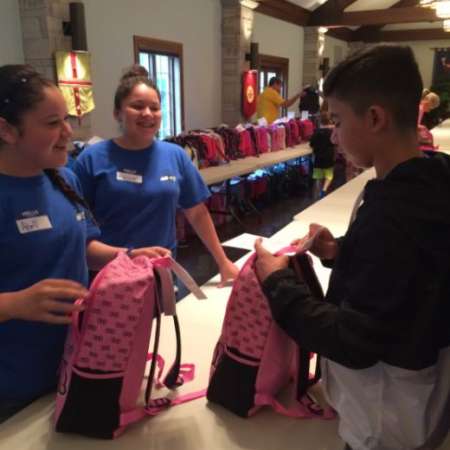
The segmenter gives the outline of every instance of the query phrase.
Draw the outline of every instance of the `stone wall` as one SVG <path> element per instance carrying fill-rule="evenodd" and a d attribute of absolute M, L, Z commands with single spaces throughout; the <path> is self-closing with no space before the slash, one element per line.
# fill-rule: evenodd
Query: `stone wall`
<path fill-rule="evenodd" d="M 249 69 L 249 64 L 244 57 L 250 50 L 250 45 L 253 23 L 253 10 L 241 6 L 239 0 L 221 0 L 222 6 L 222 119 L 224 123 L 233 126 L 242 121 L 241 108 L 241 81 L 243 71 Z"/>
<path fill-rule="evenodd" d="M 70 0 L 19 0 L 20 15 L 23 38 L 23 47 L 25 63 L 31 65 L 48 78 L 56 83 L 56 73 L 54 59 L 54 52 L 57 50 L 71 50 L 71 37 L 63 35 L 63 21 L 69 21 L 69 4 Z M 89 114 L 82 117 L 81 122 L 76 118 L 70 118 L 70 122 L 74 131 L 74 139 L 85 140 L 92 136 L 91 125 Z M 95 85 L 94 87 L 94 98 L 95 96 Z"/>
<path fill-rule="evenodd" d="M 311 84 L 315 84 L 320 77 L 319 70 L 320 63 L 319 50 L 319 35 L 317 27 L 305 27 L 304 31 L 303 72 L 303 85 Z"/>

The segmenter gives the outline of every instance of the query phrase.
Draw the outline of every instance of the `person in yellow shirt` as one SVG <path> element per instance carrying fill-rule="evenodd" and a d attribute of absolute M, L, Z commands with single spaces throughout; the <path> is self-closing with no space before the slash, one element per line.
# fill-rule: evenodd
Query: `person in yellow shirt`
<path fill-rule="evenodd" d="M 276 77 L 272 77 L 269 81 L 269 85 L 264 90 L 258 97 L 257 104 L 257 118 L 265 118 L 269 124 L 273 123 L 278 118 L 280 109 L 282 107 L 289 107 L 300 98 L 301 92 L 291 98 L 286 100 L 281 96 L 282 82 L 280 78 Z"/>

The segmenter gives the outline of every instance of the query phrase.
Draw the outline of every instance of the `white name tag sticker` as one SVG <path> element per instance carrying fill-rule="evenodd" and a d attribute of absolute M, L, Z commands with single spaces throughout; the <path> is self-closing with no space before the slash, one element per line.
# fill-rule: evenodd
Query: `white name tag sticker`
<path fill-rule="evenodd" d="M 47 215 L 40 215 L 42 216 L 37 216 L 29 218 L 17 220 L 16 221 L 17 226 L 20 233 L 24 234 L 37 231 L 52 229 L 52 225 Z"/>
<path fill-rule="evenodd" d="M 116 174 L 116 179 L 119 181 L 131 182 L 132 183 L 141 184 L 143 183 L 143 179 L 142 175 L 118 171 Z"/>

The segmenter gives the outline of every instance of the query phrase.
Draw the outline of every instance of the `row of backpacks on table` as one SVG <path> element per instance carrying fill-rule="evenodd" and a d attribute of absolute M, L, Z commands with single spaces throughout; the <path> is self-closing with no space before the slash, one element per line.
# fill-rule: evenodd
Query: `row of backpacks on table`
<path fill-rule="evenodd" d="M 314 131 L 313 122 L 309 120 L 291 119 L 287 122 L 266 126 L 252 126 L 231 128 L 224 126 L 203 130 L 197 130 L 166 138 L 165 140 L 179 145 L 184 148 L 196 167 L 200 169 L 225 164 L 230 161 L 251 156 L 255 156 L 272 151 L 276 151 L 297 145 L 310 139 Z"/>
<path fill-rule="evenodd" d="M 263 169 L 259 169 L 246 176 L 239 176 L 210 187 L 211 195 L 205 203 L 210 212 L 215 226 L 218 227 L 231 220 L 233 216 L 231 210 L 238 215 L 255 211 L 255 206 L 259 210 L 281 199 L 300 194 L 309 188 L 311 183 L 312 163 L 311 157 L 306 155 L 287 162 L 279 163 Z M 179 209 L 176 216 L 176 226 L 177 240 L 183 242 L 195 234 L 183 212 Z"/>

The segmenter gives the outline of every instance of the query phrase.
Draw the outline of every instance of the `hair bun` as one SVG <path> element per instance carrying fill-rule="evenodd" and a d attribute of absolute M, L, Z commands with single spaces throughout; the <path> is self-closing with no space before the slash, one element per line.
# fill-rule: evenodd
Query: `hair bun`
<path fill-rule="evenodd" d="M 135 64 L 127 69 L 121 77 L 120 82 L 126 81 L 126 80 L 134 78 L 138 78 L 143 77 L 148 78 L 149 74 L 147 70 L 142 66 L 137 64 Z"/>

